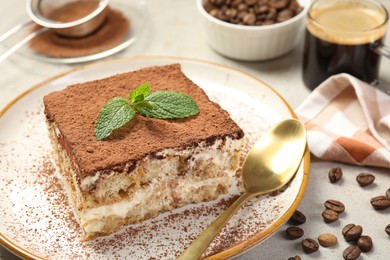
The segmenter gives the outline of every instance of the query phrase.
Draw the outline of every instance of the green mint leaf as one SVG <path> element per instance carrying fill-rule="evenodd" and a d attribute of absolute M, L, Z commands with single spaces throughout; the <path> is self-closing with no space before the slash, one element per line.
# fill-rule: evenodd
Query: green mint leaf
<path fill-rule="evenodd" d="M 135 116 L 135 112 L 133 108 L 129 104 L 128 100 L 119 96 L 108 101 L 108 103 L 103 107 L 99 113 L 96 123 L 95 128 L 95 136 L 97 140 L 101 140 L 111 135 L 114 130 L 121 127 L 127 123 Z"/>
<path fill-rule="evenodd" d="M 131 92 L 129 96 L 129 99 L 132 105 L 133 104 L 138 103 L 143 101 L 147 95 L 148 96 L 151 92 L 151 89 L 148 83 L 144 83 L 132 91 Z"/>
<path fill-rule="evenodd" d="M 140 114 L 144 116 L 149 117 L 165 119 L 173 119 L 184 118 L 192 116 L 198 114 L 200 111 L 195 101 L 190 97 L 186 95 L 176 92 L 164 91 L 157 91 L 159 92 L 154 92 L 145 97 L 144 101 L 139 104 L 133 104 Z"/>
<path fill-rule="evenodd" d="M 95 125 L 95 136 L 97 140 L 101 140 L 111 135 L 113 131 L 125 125 L 135 116 L 137 111 L 143 116 L 164 119 L 177 119 L 189 117 L 198 114 L 200 111 L 195 101 L 189 96 L 176 92 L 164 91 L 156 92 L 152 92 L 148 83 L 144 83 L 130 92 L 127 99 L 121 97 L 117 97 L 110 100 L 108 102 L 100 111 Z"/>

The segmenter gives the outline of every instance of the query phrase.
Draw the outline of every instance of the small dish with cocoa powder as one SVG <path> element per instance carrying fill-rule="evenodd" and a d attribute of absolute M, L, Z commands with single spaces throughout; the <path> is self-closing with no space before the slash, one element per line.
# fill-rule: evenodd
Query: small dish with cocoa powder
<path fill-rule="evenodd" d="M 272 59 L 284 55 L 296 47 L 303 34 L 305 17 L 311 0 L 233 0 L 229 1 L 221 0 L 197 0 L 197 7 L 202 17 L 208 43 L 214 50 L 223 55 L 233 59 L 249 61 L 256 61 Z"/>
<path fill-rule="evenodd" d="M 71 38 L 62 37 L 51 31 L 46 32 L 33 39 L 30 44 L 28 53 L 39 59 L 50 62 L 61 63 L 75 63 L 86 62 L 106 57 L 116 53 L 126 48 L 136 41 L 136 40 L 143 31 L 146 23 L 146 5 L 144 0 L 137 0 L 135 1 L 111 1 L 107 8 L 106 20 L 103 23 L 94 33 L 81 37 L 69 37 Z"/>
<path fill-rule="evenodd" d="M 81 37 L 64 37 L 51 30 L 46 30 L 33 38 L 25 47 L 21 48 L 18 52 L 23 55 L 32 58 L 48 62 L 69 64 L 87 62 L 107 57 L 116 53 L 126 48 L 135 42 L 142 33 L 146 25 L 147 11 L 145 0 L 134 0 L 132 1 L 111 1 L 107 7 L 106 18 L 102 25 L 92 33 Z M 22 28 L 9 40 L 3 42 L 4 47 L 8 49 L 13 47 L 19 41 L 41 26 L 35 24 L 31 24 Z M 25 13 L 21 13 L 15 14 L 14 21 L 25 21 Z"/>

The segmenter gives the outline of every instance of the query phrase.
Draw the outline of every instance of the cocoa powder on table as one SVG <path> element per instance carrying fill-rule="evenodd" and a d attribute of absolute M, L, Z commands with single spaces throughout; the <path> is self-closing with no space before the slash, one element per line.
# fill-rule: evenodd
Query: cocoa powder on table
<path fill-rule="evenodd" d="M 77 57 L 95 54 L 112 48 L 120 44 L 128 34 L 130 26 L 130 22 L 121 12 L 108 7 L 107 16 L 101 27 L 91 34 L 83 37 L 65 37 L 57 34 L 53 31 L 50 30 L 43 33 L 34 38 L 30 43 L 30 47 L 36 52 L 42 55 L 54 58 L 66 58 Z M 36 30 L 41 27 L 37 25 L 32 30 Z"/>

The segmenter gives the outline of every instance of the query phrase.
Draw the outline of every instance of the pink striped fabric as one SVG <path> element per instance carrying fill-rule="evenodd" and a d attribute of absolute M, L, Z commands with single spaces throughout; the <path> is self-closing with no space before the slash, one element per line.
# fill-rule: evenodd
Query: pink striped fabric
<path fill-rule="evenodd" d="M 390 96 L 363 82 L 348 74 L 339 74 L 328 79 L 315 89 L 310 95 L 296 110 L 301 121 L 305 124 L 307 131 L 308 143 L 311 153 L 317 157 L 326 160 L 333 160 L 352 164 L 385 167 L 390 168 Z"/>

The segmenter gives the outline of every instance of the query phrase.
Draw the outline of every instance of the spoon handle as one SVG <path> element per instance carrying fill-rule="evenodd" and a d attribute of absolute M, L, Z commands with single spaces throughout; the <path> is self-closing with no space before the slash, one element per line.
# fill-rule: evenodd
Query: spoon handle
<path fill-rule="evenodd" d="M 26 27 L 29 25 L 30 25 L 33 23 L 30 21 L 27 22 L 18 24 L 0 36 L 0 43 L 10 37 L 17 32 Z"/>
<path fill-rule="evenodd" d="M 28 42 L 38 35 L 49 29 L 43 27 L 31 33 L 25 37 L 9 49 L 0 55 L 0 63 L 7 59 L 10 56 L 23 46 Z M 8 38 L 9 35 L 13 34 L 11 33 L 12 34 L 7 35 L 7 37 L 2 37 L 2 40 L 6 38 Z"/>
<path fill-rule="evenodd" d="M 190 260 L 198 259 L 217 235 L 218 235 L 221 230 L 227 223 L 233 215 L 242 205 L 255 196 L 259 194 L 245 192 L 225 211 L 200 234 L 197 239 L 192 242 L 189 246 L 177 259 L 183 260 L 192 259 Z"/>

